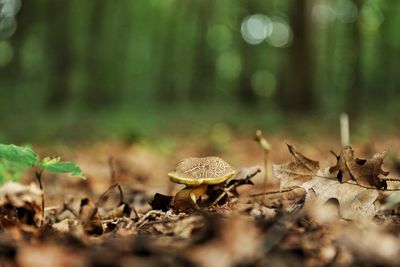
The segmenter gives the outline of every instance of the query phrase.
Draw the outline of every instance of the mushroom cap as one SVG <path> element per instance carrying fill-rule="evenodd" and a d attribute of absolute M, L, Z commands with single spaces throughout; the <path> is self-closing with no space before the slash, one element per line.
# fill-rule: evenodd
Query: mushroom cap
<path fill-rule="evenodd" d="M 209 184 L 209 185 L 222 183 L 223 182 L 230 178 L 235 174 L 236 170 L 228 163 L 219 157 L 211 156 L 212 157 L 194 158 L 195 157 L 184 159 L 178 163 L 176 168 L 173 172 L 167 173 L 171 181 L 177 183 L 183 184 L 191 186 L 195 186 L 203 184 Z"/>

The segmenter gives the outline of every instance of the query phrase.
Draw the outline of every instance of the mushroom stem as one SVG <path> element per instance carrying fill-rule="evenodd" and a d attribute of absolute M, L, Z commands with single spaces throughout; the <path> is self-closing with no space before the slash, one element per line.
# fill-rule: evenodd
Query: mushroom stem
<path fill-rule="evenodd" d="M 174 204 L 175 208 L 182 210 L 187 210 L 191 208 L 194 208 L 199 209 L 199 207 L 197 203 L 197 199 L 201 197 L 206 192 L 208 185 L 206 184 L 201 184 L 203 185 L 195 186 L 188 186 L 177 192 L 177 193 L 174 198 Z"/>
<path fill-rule="evenodd" d="M 264 136 L 262 131 L 259 128 L 256 132 L 256 135 L 254 139 L 259 143 L 263 150 L 264 154 L 264 175 L 263 188 L 265 193 L 267 190 L 267 184 L 269 181 L 269 170 L 268 165 L 269 167 L 268 159 L 269 153 L 271 149 L 271 145 L 268 142 Z"/>

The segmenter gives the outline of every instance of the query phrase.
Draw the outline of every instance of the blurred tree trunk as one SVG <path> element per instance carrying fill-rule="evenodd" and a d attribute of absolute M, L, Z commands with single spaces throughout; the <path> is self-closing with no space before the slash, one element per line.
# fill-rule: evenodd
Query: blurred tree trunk
<path fill-rule="evenodd" d="M 166 25 L 163 25 L 163 29 L 167 34 L 163 35 L 164 38 L 160 40 L 164 44 L 162 48 L 163 49 L 162 60 L 160 64 L 160 71 L 161 77 L 159 78 L 160 82 L 159 86 L 160 88 L 160 93 L 159 95 L 162 101 L 169 104 L 177 99 L 177 93 L 175 89 L 175 67 L 177 54 L 175 53 L 174 44 L 177 38 L 179 38 L 177 31 L 178 23 L 182 21 L 180 21 L 180 17 L 184 8 L 185 2 L 180 1 L 176 1 L 176 5 L 174 6 L 175 12 L 170 12 L 167 16 L 167 21 Z M 153 38 L 158 38 L 158 35 Z"/>
<path fill-rule="evenodd" d="M 313 84 L 314 64 L 314 60 L 312 56 L 310 36 L 311 35 L 311 31 L 309 18 L 311 17 L 310 6 L 311 2 L 306 0 L 299 1 L 292 1 L 289 13 L 289 19 L 293 34 L 293 39 L 287 53 L 288 57 L 282 73 L 280 87 L 277 93 L 277 102 L 281 104 L 282 107 L 289 110 L 300 110 L 307 111 L 314 108 Z"/>
<path fill-rule="evenodd" d="M 49 76 L 49 92 L 46 104 L 47 107 L 57 107 L 57 108 L 65 103 L 69 96 L 69 78 L 72 54 L 71 54 L 69 33 L 70 27 L 68 17 L 70 10 L 70 1 L 49 1 L 48 4 L 47 15 L 49 19 L 48 26 L 48 52 L 50 55 L 50 67 L 51 65 Z"/>
<path fill-rule="evenodd" d="M 14 82 L 15 76 L 19 76 L 21 73 L 21 57 L 22 49 L 25 40 L 27 36 L 27 32 L 32 28 L 32 24 L 36 23 L 41 20 L 38 14 L 40 14 L 40 9 L 43 8 L 42 3 L 35 3 L 32 1 L 27 1 L 22 3 L 21 10 L 17 14 L 16 18 L 18 25 L 17 29 L 13 35 L 7 40 L 13 48 L 13 57 L 11 61 L 5 67 L 1 68 L 0 75 L 0 79 L 1 83 L 6 82 Z"/>
<path fill-rule="evenodd" d="M 215 64 L 214 57 L 211 53 L 210 48 L 207 42 L 207 35 L 210 18 L 213 16 L 213 2 L 201 0 L 196 0 L 198 13 L 195 55 L 194 60 L 195 64 L 192 83 L 191 86 L 189 96 L 192 101 L 198 102 L 206 100 L 206 98 L 210 96 L 214 85 Z"/>
<path fill-rule="evenodd" d="M 257 98 L 252 87 L 251 80 L 253 74 L 255 70 L 254 67 L 254 61 L 256 60 L 254 47 L 252 45 L 248 44 L 243 40 L 241 40 L 241 59 L 242 69 L 239 80 L 239 89 L 238 93 L 240 101 L 246 105 L 251 105 L 255 103 Z"/>
<path fill-rule="evenodd" d="M 241 72 L 239 78 L 238 91 L 239 101 L 247 105 L 251 105 L 255 103 L 257 98 L 252 87 L 251 80 L 253 74 L 255 70 L 255 62 L 257 58 L 256 55 L 256 50 L 254 46 L 247 43 L 241 37 L 239 41 L 240 47 L 239 45 L 241 56 Z M 254 1 L 245 1 L 246 9 L 252 14 L 256 13 L 258 9 Z"/>
<path fill-rule="evenodd" d="M 111 1 L 94 1 L 94 2 L 89 29 L 89 36 L 87 37 L 89 41 L 86 46 L 86 58 L 85 63 L 87 71 L 88 79 L 89 80 L 86 86 L 84 94 L 84 102 L 89 109 L 97 109 L 103 107 L 105 103 L 109 103 L 111 99 L 108 99 L 107 88 L 105 88 L 106 77 L 112 74 L 106 72 L 104 61 L 106 50 L 104 50 L 104 42 L 106 38 L 104 27 L 104 19 L 106 19 L 106 12 L 108 5 L 114 3 Z"/>
<path fill-rule="evenodd" d="M 348 88 L 347 101 L 347 111 L 351 117 L 355 118 L 360 111 L 363 92 L 363 83 L 362 70 L 361 53 L 362 49 L 361 42 L 361 33 L 359 27 L 360 27 L 358 18 L 357 21 L 351 24 L 349 35 L 349 37 L 351 40 L 349 49 L 352 56 L 350 60 L 351 68 L 350 83 Z M 356 6 L 357 10 L 361 10 L 363 0 L 353 0 L 353 2 Z"/>
<path fill-rule="evenodd" d="M 383 6 L 383 14 L 385 14 L 385 18 L 376 37 L 377 41 L 377 50 L 375 61 L 378 62 L 375 66 L 373 74 L 373 78 L 370 86 L 371 95 L 372 95 L 371 99 L 381 99 L 383 105 L 392 102 L 396 102 L 400 94 L 398 87 L 400 83 L 400 76 L 398 75 L 399 63 L 398 59 L 400 55 L 400 35 L 396 34 L 398 30 L 397 26 L 400 26 L 400 18 L 398 15 L 400 8 L 400 1 L 396 0 L 387 0 Z"/>

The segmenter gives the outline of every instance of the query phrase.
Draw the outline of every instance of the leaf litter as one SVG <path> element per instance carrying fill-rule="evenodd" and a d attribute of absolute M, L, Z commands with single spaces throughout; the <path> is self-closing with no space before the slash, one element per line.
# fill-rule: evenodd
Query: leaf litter
<path fill-rule="evenodd" d="M 41 213 L 41 191 L 35 184 L 23 185 L 18 183 L 6 184 L 0 187 L 0 205 L 1 215 L 0 252 L 1 264 L 5 266 L 199 266 L 369 266 L 373 265 L 396 266 L 400 242 L 398 213 L 393 209 L 398 201 L 389 195 L 392 188 L 386 173 L 382 168 L 385 151 L 367 159 L 354 158 L 354 151 L 349 147 L 342 149 L 335 166 L 321 169 L 320 163 L 305 156 L 292 145 L 288 145 L 292 160 L 285 164 L 273 166 L 273 175 L 280 180 L 280 186 L 271 182 L 266 193 L 254 180 L 260 172 L 260 167 L 241 168 L 236 175 L 225 182 L 217 185 L 210 185 L 198 201 L 199 207 L 182 212 L 173 205 L 174 192 L 156 191 L 142 179 L 129 183 L 120 182 L 129 179 L 129 169 L 114 166 L 107 186 L 102 193 L 93 194 L 94 177 L 88 176 L 87 186 L 82 187 L 82 182 L 45 183 L 46 192 L 60 192 L 55 187 L 65 187 L 80 193 L 72 194 L 47 195 L 47 199 L 57 198 L 63 205 L 47 206 L 43 227 L 39 224 Z M 385 210 L 378 208 L 382 202 Z M 389 208 L 386 199 L 391 199 Z"/>

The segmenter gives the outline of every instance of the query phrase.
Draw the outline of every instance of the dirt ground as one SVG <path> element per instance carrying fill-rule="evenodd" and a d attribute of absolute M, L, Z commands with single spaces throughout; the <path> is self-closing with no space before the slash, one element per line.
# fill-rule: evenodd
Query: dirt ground
<path fill-rule="evenodd" d="M 112 141 L 77 147 L 44 148 L 44 150 L 60 154 L 63 158 L 77 162 L 87 176 L 87 181 L 72 177 L 44 174 L 45 217 L 41 211 L 41 192 L 38 187 L 33 173 L 27 173 L 21 183 L 9 183 L 0 188 L 1 227 L 0 242 L 0 266 L 239 266 L 398 266 L 397 256 L 400 251 L 398 200 L 396 191 L 374 190 L 379 194 L 373 204 L 381 204 L 371 218 L 349 219 L 343 217 L 337 203 L 326 203 L 316 206 L 307 202 L 310 192 L 299 186 L 281 190 L 282 184 L 271 172 L 272 164 L 283 164 L 292 160 L 285 143 L 294 144 L 307 158 L 318 160 L 321 167 L 335 166 L 337 159 L 328 151 L 333 150 L 338 154 L 342 151 L 339 142 L 333 138 L 307 136 L 297 139 L 286 136 L 275 136 L 267 137 L 272 147 L 269 156 L 269 174 L 271 178 L 267 187 L 268 194 L 263 194 L 263 151 L 251 136 L 232 138 L 217 145 L 207 140 L 180 140 L 166 149 L 145 144 L 129 144 Z M 175 207 L 172 198 L 183 186 L 171 182 L 167 175 L 181 159 L 193 156 L 201 157 L 210 155 L 220 156 L 240 172 L 223 186 L 209 187 L 207 193 L 198 200 L 199 207 L 182 211 Z M 394 137 L 376 137 L 373 142 L 367 139 L 359 140 L 352 145 L 357 157 L 367 158 L 388 148 L 383 170 L 390 170 L 390 177 L 398 177 L 400 162 L 400 141 Z M 219 203 L 211 203 L 225 192 Z M 393 194 L 391 202 L 387 201 L 389 194 Z"/>

